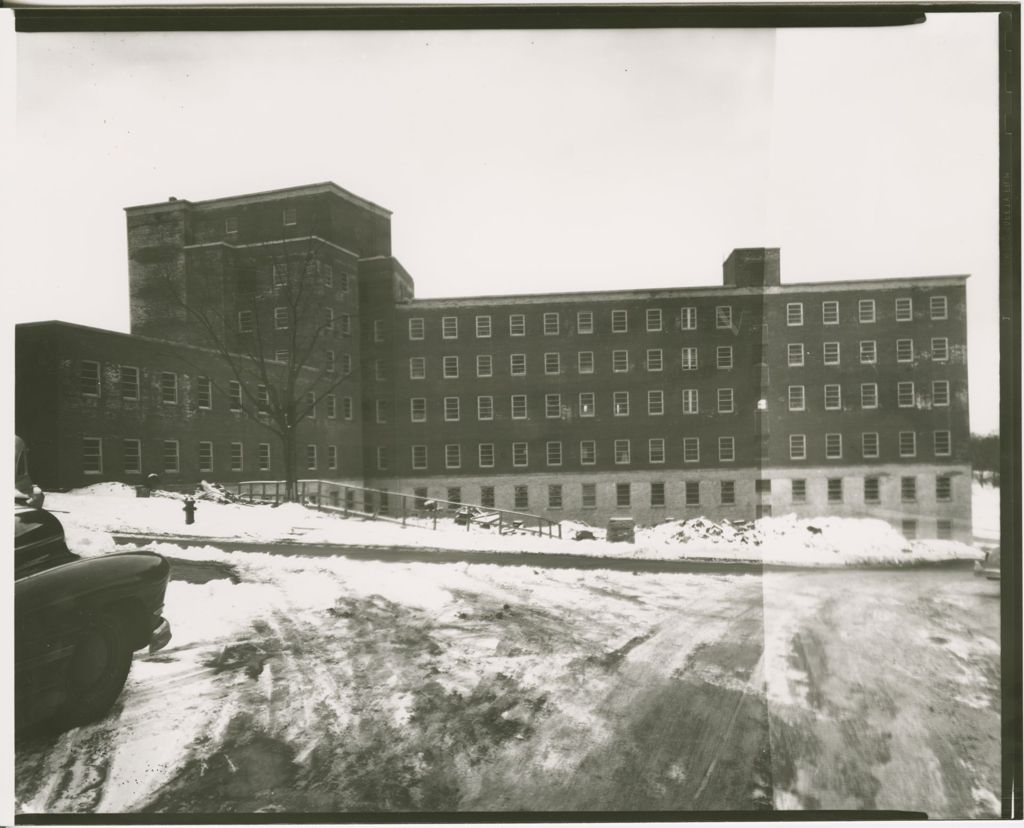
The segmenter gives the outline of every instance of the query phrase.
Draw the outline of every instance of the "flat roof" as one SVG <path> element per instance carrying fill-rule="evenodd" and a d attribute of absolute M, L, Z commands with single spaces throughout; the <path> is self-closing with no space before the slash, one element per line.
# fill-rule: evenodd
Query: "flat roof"
<path fill-rule="evenodd" d="M 329 193 L 373 213 L 383 217 L 391 217 L 392 211 L 354 194 L 330 181 L 317 183 L 198 201 L 191 201 L 187 199 L 179 199 L 125 207 L 125 211 L 152 211 L 171 208 L 182 204 L 192 207 L 229 207 L 248 203 L 279 200 L 283 198 Z"/>

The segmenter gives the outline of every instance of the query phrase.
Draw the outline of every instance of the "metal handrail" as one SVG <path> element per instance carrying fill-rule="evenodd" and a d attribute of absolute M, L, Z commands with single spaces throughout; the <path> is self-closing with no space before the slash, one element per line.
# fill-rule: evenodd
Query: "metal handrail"
<path fill-rule="evenodd" d="M 535 514 L 437 498 L 423 498 L 414 494 L 357 486 L 319 479 L 296 480 L 300 502 L 311 502 L 320 511 L 327 511 L 400 523 L 404 527 L 410 518 L 426 519 L 430 528 L 437 530 L 437 515 L 467 507 L 479 509 L 487 515 L 498 515 L 497 525 L 499 534 L 522 531 L 550 537 L 562 538 L 561 523 Z M 233 487 L 240 498 L 253 502 L 257 501 L 279 503 L 285 499 L 286 488 L 284 480 L 239 481 Z M 465 524 L 468 532 L 474 522 L 483 523 L 478 518 L 470 517 Z M 396 500 L 397 514 L 392 514 L 392 499 Z"/>

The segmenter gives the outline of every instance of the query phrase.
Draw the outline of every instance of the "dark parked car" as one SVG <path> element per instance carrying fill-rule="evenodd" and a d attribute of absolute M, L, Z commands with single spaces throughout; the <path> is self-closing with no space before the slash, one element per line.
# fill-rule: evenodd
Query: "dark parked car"
<path fill-rule="evenodd" d="M 60 521 L 47 510 L 15 506 L 15 717 L 18 730 L 38 724 L 64 728 L 94 720 L 106 714 L 117 699 L 126 680 L 136 650 L 149 647 L 151 652 L 164 647 L 171 637 L 169 623 L 161 616 L 170 567 L 160 555 L 150 552 L 117 553 L 83 560 L 68 549 Z"/>
<path fill-rule="evenodd" d="M 976 561 L 974 565 L 974 572 L 975 576 L 983 576 L 990 580 L 1001 580 L 1001 560 L 1000 547 L 986 548 L 984 561 Z"/>

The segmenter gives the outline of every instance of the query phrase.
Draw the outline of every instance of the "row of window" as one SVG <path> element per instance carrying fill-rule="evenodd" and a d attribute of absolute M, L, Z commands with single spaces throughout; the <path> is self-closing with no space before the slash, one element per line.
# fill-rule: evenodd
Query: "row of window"
<path fill-rule="evenodd" d="M 863 432 L 860 436 L 860 458 L 878 459 L 881 452 L 881 435 L 877 432 Z M 918 449 L 916 431 L 899 431 L 896 436 L 896 444 L 900 458 L 916 458 Z M 663 464 L 668 462 L 666 438 L 650 438 L 647 442 L 646 463 Z M 701 463 L 701 437 L 686 437 L 680 441 L 682 463 Z M 632 439 L 617 439 L 611 442 L 613 462 L 618 465 L 627 465 L 633 462 Z M 462 443 L 443 445 L 443 464 L 445 469 L 461 469 L 465 461 Z M 831 460 L 843 459 L 844 454 L 842 433 L 824 433 L 824 458 Z M 495 443 L 487 442 L 476 445 L 476 466 L 483 469 L 495 468 L 497 456 Z M 548 467 L 561 467 L 565 460 L 563 441 L 545 441 L 544 464 Z M 598 459 L 598 442 L 594 440 L 581 440 L 578 445 L 577 463 L 582 466 L 595 465 Z M 932 432 L 932 449 L 935 457 L 948 457 L 952 454 L 951 433 L 947 430 Z M 788 438 L 790 460 L 808 460 L 808 443 L 806 434 L 791 434 Z M 717 440 L 717 461 L 732 462 L 736 459 L 734 436 L 719 436 Z M 525 442 L 511 442 L 511 463 L 514 468 L 529 467 L 529 444 Z M 413 470 L 422 471 L 429 468 L 429 450 L 426 444 L 411 445 L 411 464 Z M 390 469 L 390 452 L 387 446 L 378 446 L 377 451 L 377 468 L 382 471 Z"/>
<path fill-rule="evenodd" d="M 234 472 L 249 470 L 270 471 L 272 458 L 270 443 L 258 443 L 254 469 L 250 459 L 248 468 L 243 442 L 230 442 L 227 446 L 227 470 Z M 102 474 L 104 470 L 104 439 L 99 437 L 84 437 L 82 444 L 82 469 L 85 474 Z M 124 474 L 141 474 L 144 466 L 141 440 L 132 438 L 120 439 L 121 469 Z M 180 442 L 176 440 L 163 440 L 160 446 L 159 469 L 165 473 L 176 473 L 180 471 Z M 214 443 L 210 441 L 198 441 L 196 448 L 196 458 L 199 472 L 212 472 L 226 469 L 223 465 L 216 470 L 214 460 Z M 305 448 L 305 469 L 314 471 L 319 469 L 319 447 L 315 444 L 308 444 Z M 338 447 L 330 444 L 326 449 L 326 470 L 338 470 Z"/>
<path fill-rule="evenodd" d="M 736 480 L 722 480 L 717 482 L 717 503 L 702 502 L 700 480 L 683 481 L 683 506 L 736 505 Z M 625 482 L 614 484 L 615 504 L 616 508 L 628 508 L 635 505 L 634 494 L 638 484 Z M 879 477 L 864 477 L 862 483 L 864 504 L 877 504 L 881 502 L 881 486 Z M 827 502 L 834 504 L 843 503 L 847 497 L 843 478 L 826 478 Z M 918 478 L 914 476 L 900 477 L 900 498 L 903 503 L 916 503 L 918 499 Z M 655 508 L 668 506 L 665 481 L 648 483 L 648 505 Z M 948 475 L 938 475 L 934 481 L 934 497 L 937 502 L 952 502 L 952 481 Z M 555 510 L 563 509 L 565 484 L 547 484 L 547 509 Z M 598 488 L 596 483 L 581 483 L 580 500 L 582 508 L 598 508 Z M 791 504 L 799 505 L 808 503 L 807 480 L 793 478 L 790 482 Z M 530 508 L 528 485 L 514 485 L 512 508 L 519 510 Z M 497 507 L 494 486 L 481 486 L 479 504 L 491 508 Z M 462 486 L 449 486 L 446 491 L 446 500 L 456 504 L 462 502 Z M 414 489 L 418 509 L 428 497 L 428 488 L 418 487 Z M 770 492 L 772 480 L 755 480 L 755 490 L 762 493 Z M 947 538 L 952 536 L 952 521 L 939 519 L 940 538 L 945 528 Z M 710 494 L 711 485 L 705 484 L 705 495 Z"/>
<path fill-rule="evenodd" d="M 930 339 L 930 351 L 919 355 L 928 358 L 935 362 L 945 362 L 949 360 L 949 342 L 947 337 L 935 337 Z M 895 340 L 895 363 L 913 363 L 915 359 L 915 344 L 913 338 L 903 338 Z M 858 344 L 858 356 L 860 364 L 877 364 L 879 360 L 877 340 L 861 340 Z M 788 343 L 787 348 L 787 366 L 792 367 L 801 367 L 805 365 L 805 358 L 808 351 L 803 343 Z M 838 341 L 822 342 L 822 362 L 826 365 L 841 365 L 841 346 Z"/>
<path fill-rule="evenodd" d="M 351 336 L 351 316 L 347 313 L 338 314 L 336 319 L 334 309 L 326 306 L 323 310 L 323 328 L 328 331 L 338 330 L 342 336 Z M 254 310 L 238 310 L 237 317 L 237 329 L 239 333 L 253 333 L 256 328 L 256 316 Z M 275 330 L 289 330 L 291 319 L 290 308 L 286 306 L 278 306 L 273 309 L 273 321 Z"/>
<path fill-rule="evenodd" d="M 540 330 L 545 337 L 561 335 L 564 326 L 568 324 L 559 312 L 546 312 L 541 315 Z M 643 313 L 644 330 L 648 332 L 660 332 L 666 329 L 664 314 L 662 308 L 646 308 Z M 698 306 L 682 306 L 676 319 L 676 327 L 681 330 L 696 330 L 698 326 Z M 729 305 L 716 305 L 713 314 L 714 328 L 719 329 L 734 329 L 733 307 Z M 821 325 L 836 325 L 840 323 L 840 303 L 835 300 L 821 302 Z M 629 329 L 629 310 L 613 308 L 610 312 L 610 329 L 612 333 L 627 333 Z M 874 323 L 878 320 L 876 300 L 859 300 L 857 307 L 857 320 L 861 323 Z M 938 295 L 929 297 L 929 317 L 933 320 L 944 320 L 948 318 L 948 302 L 945 296 Z M 896 321 L 909 321 L 913 319 L 913 298 L 899 296 L 894 303 L 894 317 Z M 595 332 L 594 311 L 576 311 L 575 334 L 591 334 Z M 473 318 L 475 338 L 491 338 L 494 332 L 492 315 L 477 315 Z M 786 304 L 786 320 L 788 326 L 803 326 L 805 321 L 804 302 L 795 302 Z M 526 314 L 508 314 L 508 335 L 514 337 L 528 335 Z M 443 339 L 457 339 L 459 335 L 459 316 L 441 316 L 441 334 Z M 408 320 L 408 338 L 413 341 L 426 339 L 426 318 L 413 317 Z"/>
<path fill-rule="evenodd" d="M 896 382 L 896 400 L 898 408 L 912 408 L 917 406 L 917 385 L 912 381 Z M 948 407 L 950 403 L 950 386 L 947 380 L 933 380 L 931 384 L 931 393 L 930 402 L 932 407 Z M 787 390 L 788 411 L 807 411 L 807 402 L 806 385 L 788 385 Z M 877 383 L 861 383 L 859 387 L 860 408 L 865 409 L 879 409 L 879 392 Z M 825 410 L 841 410 L 843 406 L 841 384 L 823 384 L 823 402 Z"/>
<path fill-rule="evenodd" d="M 99 362 L 82 359 L 79 364 L 79 391 L 83 396 L 99 397 L 101 393 L 101 366 Z M 122 400 L 135 401 L 140 399 L 141 386 L 139 367 L 120 365 L 118 385 Z M 160 371 L 158 384 L 160 400 L 165 404 L 178 404 L 180 400 L 179 378 L 176 372 Z M 311 419 L 315 418 L 318 404 L 323 403 L 328 418 L 335 419 L 338 415 L 338 399 L 335 394 L 326 394 L 319 397 L 312 391 L 306 395 L 306 402 L 310 407 L 307 417 Z M 196 408 L 204 410 L 212 410 L 214 385 L 210 377 L 196 377 L 194 387 Z M 241 411 L 243 407 L 243 388 L 240 382 L 232 380 L 227 383 L 228 408 L 232 411 Z M 266 411 L 269 406 L 269 392 L 266 385 L 258 385 L 256 391 L 257 407 L 259 411 Z M 345 396 L 340 398 L 341 418 L 348 420 L 353 419 L 353 401 L 351 397 Z"/>

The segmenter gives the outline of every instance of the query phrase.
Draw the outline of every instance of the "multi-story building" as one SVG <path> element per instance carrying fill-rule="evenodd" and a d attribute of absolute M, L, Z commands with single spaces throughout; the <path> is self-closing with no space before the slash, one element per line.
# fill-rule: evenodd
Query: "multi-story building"
<path fill-rule="evenodd" d="M 194 343 L 199 334 L 165 288 L 175 285 L 217 307 L 224 338 L 238 351 L 286 350 L 291 333 L 308 329 L 312 316 L 278 328 L 287 282 L 312 269 L 322 277 L 316 303 L 337 323 L 319 334 L 303 360 L 315 369 L 345 360 L 344 396 L 356 402 L 346 430 L 329 438 L 354 465 L 316 474 L 412 494 L 600 522 L 614 515 L 631 515 L 641 522 L 700 515 L 745 519 L 771 514 L 877 516 L 912 536 L 970 536 L 970 482 L 966 352 L 966 275 L 782 284 L 778 249 L 733 250 L 719 286 L 416 300 L 412 278 L 391 255 L 389 212 L 330 184 L 203 202 L 172 202 L 128 209 L 133 334 Z M 254 344 L 252 329 L 261 326 L 268 334 Z"/>

